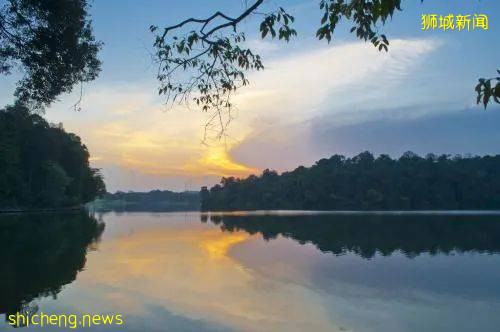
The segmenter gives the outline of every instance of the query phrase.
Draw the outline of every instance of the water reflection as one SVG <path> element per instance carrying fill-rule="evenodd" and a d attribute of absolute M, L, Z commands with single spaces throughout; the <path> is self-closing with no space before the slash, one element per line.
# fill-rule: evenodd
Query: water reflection
<path fill-rule="evenodd" d="M 408 257 L 414 257 L 423 253 L 429 253 L 433 255 L 440 253 L 444 254 L 469 252 L 486 253 L 500 253 L 500 215 L 414 214 L 301 214 L 294 215 L 276 214 L 229 213 L 227 214 L 213 214 L 209 217 L 211 222 L 220 226 L 221 230 L 231 232 L 244 231 L 250 234 L 261 234 L 265 240 L 271 240 L 281 236 L 292 239 L 301 244 L 312 243 L 323 252 L 328 252 L 338 255 L 349 253 L 354 253 L 364 258 L 371 258 L 377 253 L 386 256 L 398 251 L 402 252 Z M 204 213 L 200 218 L 202 222 L 207 222 L 208 216 Z"/>
<path fill-rule="evenodd" d="M 111 331 L 414 331 L 441 330 L 448 331 L 493 330 L 500 325 L 500 217 L 493 215 L 446 216 L 426 215 L 289 214 L 238 213 L 220 214 L 178 213 L 106 213 L 98 217 L 106 223 L 106 232 L 102 232 L 103 224 L 88 216 L 30 216 L 0 219 L 0 248 L 5 255 L 5 262 L 0 269 L 0 313 L 13 312 L 30 303 L 36 303 L 44 313 L 78 315 L 95 314 L 124 315 L 124 325 L 105 327 Z M 99 238 L 98 250 L 89 250 Z M 11 328 L 6 324 L 0 324 L 0 330 Z"/>
<path fill-rule="evenodd" d="M 6 215 L 0 217 L 0 251 L 2 255 L 2 262 L 0 266 L 0 314 L 10 315 L 22 310 L 37 310 L 36 305 L 30 306 L 30 302 L 37 298 L 50 296 L 56 298 L 63 286 L 74 281 L 77 275 L 85 266 L 87 250 L 94 243 L 98 241 L 104 229 L 104 224 L 84 212 L 67 214 L 36 214 Z"/>

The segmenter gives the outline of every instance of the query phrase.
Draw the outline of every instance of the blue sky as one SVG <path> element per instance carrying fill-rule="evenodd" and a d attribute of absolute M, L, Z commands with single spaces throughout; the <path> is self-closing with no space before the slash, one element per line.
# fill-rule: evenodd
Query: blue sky
<path fill-rule="evenodd" d="M 248 37 L 248 43 L 263 56 L 266 71 L 250 74 L 250 86 L 241 90 L 235 99 L 239 110 L 228 130 L 230 138 L 224 142 L 213 142 L 208 146 L 201 144 L 206 114 L 180 107 L 167 111 L 157 93 L 156 69 L 150 58 L 153 38 L 149 25 L 168 26 L 188 17 L 206 17 L 218 9 L 234 16 L 244 8 L 245 1 L 159 1 L 98 0 L 93 2 L 91 13 L 96 37 L 105 43 L 100 56 L 103 62 L 103 70 L 98 80 L 86 85 L 81 113 L 73 111 L 70 106 L 78 99 L 77 92 L 63 96 L 45 112 L 51 122 L 63 122 L 66 129 L 78 133 L 89 147 L 93 165 L 102 168 L 109 190 L 198 189 L 200 185 L 213 184 L 222 176 L 242 176 L 268 168 L 285 171 L 337 153 L 353 155 L 365 150 L 397 156 L 408 149 L 417 152 L 491 154 L 500 153 L 499 140 L 500 109 L 497 105 L 485 111 L 475 105 L 474 87 L 479 77 L 493 76 L 499 66 L 500 2 L 495 0 L 403 1 L 403 7 L 386 26 L 380 28 L 391 42 L 388 54 L 376 52 L 371 45 L 360 42 L 348 32 L 350 24 L 340 24 L 330 45 L 313 38 L 321 17 L 317 1 L 266 1 L 266 8 L 284 7 L 295 16 L 299 36 L 288 44 L 267 39 L 262 42 L 258 33 L 258 17 L 245 21 L 241 27 Z M 421 30 L 422 14 L 453 15 L 487 14 L 490 29 L 465 31 Z M 0 96 L 4 104 L 10 103 L 16 75 L 2 78 Z"/>

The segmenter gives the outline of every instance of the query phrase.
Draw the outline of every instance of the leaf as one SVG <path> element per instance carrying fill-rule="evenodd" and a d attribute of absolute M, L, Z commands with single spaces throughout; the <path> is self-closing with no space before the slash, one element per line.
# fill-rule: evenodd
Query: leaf
<path fill-rule="evenodd" d="M 328 17 L 328 13 L 326 11 L 321 20 L 321 24 L 323 24 L 327 21 Z"/>

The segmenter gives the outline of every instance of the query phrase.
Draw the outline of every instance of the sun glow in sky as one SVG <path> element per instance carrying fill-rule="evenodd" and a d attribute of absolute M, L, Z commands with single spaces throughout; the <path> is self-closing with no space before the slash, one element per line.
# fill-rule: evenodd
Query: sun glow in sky
<path fill-rule="evenodd" d="M 205 123 L 211 115 L 181 106 L 166 110 L 163 97 L 158 96 L 154 65 L 150 58 L 152 35 L 147 31 L 150 24 L 164 26 L 191 16 L 203 17 L 221 8 L 232 14 L 240 11 L 243 3 L 225 0 L 215 3 L 193 0 L 192 4 L 158 0 L 145 3 L 134 1 L 95 1 L 91 10 L 96 37 L 105 43 L 102 51 L 103 71 L 97 80 L 85 86 L 81 112 L 75 112 L 71 107 L 79 97 L 77 92 L 64 96 L 46 111 L 47 120 L 56 123 L 63 122 L 65 129 L 79 134 L 91 152 L 91 164 L 102 169 L 108 190 L 197 189 L 201 186 L 217 183 L 222 176 L 243 177 L 267 168 L 285 171 L 339 153 L 353 155 L 365 150 L 397 156 L 407 150 L 423 153 L 500 153 L 498 131 L 490 123 L 498 123 L 498 109 L 493 107 L 485 113 L 475 106 L 474 86 L 477 78 L 495 74 L 500 49 L 497 42 L 500 20 L 500 4 L 493 0 L 478 1 L 460 0 L 451 5 L 446 1 L 404 1 L 404 11 L 396 14 L 384 31 L 390 39 L 390 52 L 378 52 L 371 45 L 358 41 L 348 33 L 349 26 L 341 25 L 331 45 L 315 40 L 314 32 L 319 23 L 317 3 L 309 1 L 279 1 L 275 4 L 288 8 L 296 17 L 299 36 L 288 44 L 259 38 L 257 21 L 249 20 L 242 27 L 248 35 L 248 42 L 264 59 L 265 71 L 249 74 L 250 85 L 239 91 L 233 101 L 237 107 L 224 139 L 203 141 Z M 488 31 L 421 31 L 422 13 L 443 14 L 488 14 L 490 25 Z M 2 83 L 0 97 L 10 103 L 15 76 Z"/>

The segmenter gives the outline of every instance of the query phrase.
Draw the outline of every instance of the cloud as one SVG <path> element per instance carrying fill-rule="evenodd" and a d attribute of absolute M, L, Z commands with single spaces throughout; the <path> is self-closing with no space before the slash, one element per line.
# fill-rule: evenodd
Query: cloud
<path fill-rule="evenodd" d="M 175 177 L 200 183 L 204 179 L 213 183 L 214 179 L 223 176 L 244 176 L 259 171 L 263 148 L 279 147 L 288 141 L 308 135 L 308 129 L 296 126 L 327 114 L 345 122 L 365 120 L 379 113 L 375 106 L 384 105 L 394 89 L 404 86 L 410 74 L 419 68 L 427 55 L 439 47 L 439 42 L 432 40 L 391 40 L 391 50 L 387 53 L 378 52 L 372 45 L 359 42 L 313 49 L 306 47 L 301 52 L 275 58 L 267 63 L 264 71 L 250 74 L 251 85 L 238 93 L 234 100 L 238 111 L 227 132 L 229 138 L 225 141 L 213 142 L 208 146 L 202 145 L 203 129 L 209 115 L 203 112 L 181 108 L 165 111 L 162 98 L 156 95 L 156 81 L 125 83 L 100 83 L 84 95 L 82 112 L 68 111 L 76 96 L 68 97 L 48 112 L 48 118 L 64 122 L 65 128 L 80 135 L 90 150 L 95 165 L 105 168 L 103 172 L 110 188 L 123 188 L 117 181 L 122 181 L 126 176 L 112 174 L 133 172 L 136 179 L 131 189 L 142 188 L 169 187 L 179 189 L 180 183 Z M 413 99 L 403 94 L 401 98 L 392 98 L 391 105 L 404 105 Z M 291 150 L 284 150 L 280 157 L 300 163 Z M 269 160 L 267 167 L 280 167 Z M 301 152 L 295 150 L 295 155 L 302 156 Z M 265 141 L 258 137 L 267 137 Z"/>
<path fill-rule="evenodd" d="M 259 151 L 259 162 L 256 166 L 260 168 L 272 167 L 282 171 L 295 169 L 298 165 L 310 165 L 322 158 L 327 158 L 334 154 L 340 154 L 352 156 L 366 150 L 370 151 L 375 154 L 388 154 L 394 157 L 399 157 L 406 151 L 412 151 L 421 155 L 429 153 L 442 154 L 500 154 L 500 149 L 496 143 L 500 140 L 500 132 L 497 125 L 500 120 L 500 108 L 493 108 L 486 112 L 476 106 L 476 108 L 442 112 L 414 118 L 410 117 L 404 118 L 380 119 L 348 124 L 337 124 L 334 118 L 323 116 L 307 122 L 293 125 L 279 130 L 295 133 L 286 140 L 277 140 L 271 145 L 265 142 L 274 139 L 273 133 L 267 132 L 260 136 L 247 141 L 233 150 L 233 155 L 245 162 L 247 158 L 255 158 L 255 150 Z M 418 105 L 403 109 L 409 113 L 417 113 L 422 106 Z"/>
<path fill-rule="evenodd" d="M 276 42 L 268 41 L 258 38 L 248 39 L 245 46 L 252 49 L 255 53 L 260 55 L 262 56 L 266 56 L 270 55 L 275 52 L 280 50 L 280 46 L 281 42 Z"/>
<path fill-rule="evenodd" d="M 359 42 L 312 49 L 267 63 L 264 71 L 253 74 L 250 78 L 251 86 L 240 93 L 236 99 L 236 103 L 241 110 L 241 117 L 280 123 L 305 120 L 323 112 L 350 113 L 353 105 L 362 105 L 367 102 L 377 100 L 379 104 L 386 102 L 386 94 L 409 79 L 409 74 L 418 69 L 427 55 L 436 50 L 441 43 L 436 40 L 392 40 L 390 52 L 378 52 L 371 44 Z M 404 102 L 395 98 L 395 102 Z"/>
<path fill-rule="evenodd" d="M 208 114 L 179 108 L 166 111 L 163 101 L 155 95 L 155 86 L 143 84 L 118 84 L 111 86 L 104 86 L 85 94 L 81 112 L 71 111 L 74 98 L 67 98 L 50 110 L 47 115 L 52 122 L 63 121 L 66 129 L 81 136 L 91 154 L 91 161 L 94 166 L 102 168 L 109 190 L 122 190 L 135 189 L 146 190 L 156 188 L 184 189 L 189 182 L 189 189 L 198 189 L 200 185 L 214 182 L 222 176 L 244 176 L 257 171 L 233 160 L 226 147 L 231 148 L 232 142 L 214 142 L 209 146 L 202 145 L 203 127 Z M 134 180 L 126 178 L 132 176 Z"/>
<path fill-rule="evenodd" d="M 322 122 L 335 127 L 380 119 L 413 118 L 437 110 L 430 102 L 446 108 L 451 106 L 434 97 L 429 102 L 429 93 L 421 92 L 429 86 L 423 84 L 418 72 L 424 69 L 426 59 L 441 46 L 441 41 L 432 40 L 392 40 L 389 53 L 377 51 L 372 45 L 360 42 L 313 50 L 296 55 L 271 63 L 264 72 L 256 74 L 251 78 L 252 88 L 241 93 L 237 103 L 241 110 L 241 118 L 246 118 L 239 125 L 246 124 L 247 128 L 237 128 L 238 132 L 247 134 L 231 151 L 231 155 L 244 163 L 260 168 L 288 169 L 324 157 L 313 152 L 324 142 L 309 139 L 317 129 L 315 124 Z M 405 110 L 411 106 L 411 113 Z"/>

